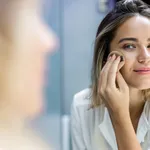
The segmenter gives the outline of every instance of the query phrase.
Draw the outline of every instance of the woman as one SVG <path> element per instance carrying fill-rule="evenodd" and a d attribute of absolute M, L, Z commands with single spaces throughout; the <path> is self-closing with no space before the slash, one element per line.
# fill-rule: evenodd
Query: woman
<path fill-rule="evenodd" d="M 149 6 L 140 0 L 122 0 L 116 4 L 115 8 L 109 13 L 108 13 L 99 26 L 96 37 L 93 61 L 92 76 L 92 82 L 91 87 L 80 92 L 75 95 L 72 107 L 71 125 L 73 150 L 142 150 L 140 149 L 146 150 L 150 149 L 150 101 L 149 103 L 150 95 L 150 6 Z M 109 54 L 115 51 L 124 55 L 124 61 L 121 61 L 121 57 L 115 54 L 109 56 Z"/>
<path fill-rule="evenodd" d="M 56 40 L 54 34 L 48 28 L 41 18 L 40 9 L 40 4 L 38 0 L 0 0 L 0 67 L 0 122 L 0 149 L 5 150 L 37 150 L 39 149 L 46 150 L 50 149 L 42 142 L 31 130 L 26 128 L 26 120 L 32 119 L 36 116 L 42 111 L 43 107 L 43 96 L 44 76 L 46 68 L 45 67 L 46 58 L 47 54 L 52 52 L 56 44 Z"/>

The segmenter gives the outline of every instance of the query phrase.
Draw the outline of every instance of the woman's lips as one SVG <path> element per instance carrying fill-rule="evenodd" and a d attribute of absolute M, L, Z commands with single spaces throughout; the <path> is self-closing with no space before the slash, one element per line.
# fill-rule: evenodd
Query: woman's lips
<path fill-rule="evenodd" d="M 134 72 L 138 73 L 139 74 L 150 74 L 150 68 L 142 68 L 134 70 Z"/>

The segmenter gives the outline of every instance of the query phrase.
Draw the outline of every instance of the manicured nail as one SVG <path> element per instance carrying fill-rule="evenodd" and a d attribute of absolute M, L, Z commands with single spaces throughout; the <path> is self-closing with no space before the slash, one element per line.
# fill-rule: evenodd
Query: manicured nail
<path fill-rule="evenodd" d="M 116 57 L 116 55 L 114 53 L 112 56 L 112 59 L 115 59 Z"/>
<path fill-rule="evenodd" d="M 107 61 L 111 59 L 112 57 L 113 56 L 109 56 L 107 59 Z"/>

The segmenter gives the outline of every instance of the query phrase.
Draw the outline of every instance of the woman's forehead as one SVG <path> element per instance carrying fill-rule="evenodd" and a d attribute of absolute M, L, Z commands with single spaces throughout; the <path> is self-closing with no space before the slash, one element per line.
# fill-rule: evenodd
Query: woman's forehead
<path fill-rule="evenodd" d="M 150 36 L 150 19 L 149 19 L 145 17 L 139 16 L 135 16 L 127 20 L 117 29 L 115 37 L 117 38 L 129 36 L 130 37 L 134 36 L 132 37 L 143 38 L 149 38 Z"/>

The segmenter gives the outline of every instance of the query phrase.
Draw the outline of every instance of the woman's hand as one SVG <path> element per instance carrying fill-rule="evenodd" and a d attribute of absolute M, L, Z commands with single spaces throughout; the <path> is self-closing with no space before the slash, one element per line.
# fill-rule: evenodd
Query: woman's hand
<path fill-rule="evenodd" d="M 100 74 L 99 85 L 99 91 L 100 97 L 104 102 L 110 113 L 118 113 L 122 112 L 129 111 L 129 89 L 127 84 L 123 78 L 119 70 L 124 64 L 124 60 L 123 62 L 120 62 L 120 56 L 116 56 L 114 53 L 113 56 L 110 56 L 107 61 Z"/>
<path fill-rule="evenodd" d="M 107 62 L 103 68 L 100 74 L 99 85 L 99 89 L 100 97 L 102 98 L 108 109 L 112 123 L 115 132 L 118 148 L 118 150 L 127 150 L 125 149 L 132 150 L 142 150 L 140 144 L 137 139 L 131 120 L 129 112 L 129 90 L 128 86 L 119 71 L 119 70 L 124 64 L 124 62 L 120 62 L 120 56 L 115 57 L 115 53 L 113 56 L 109 58 Z"/>

